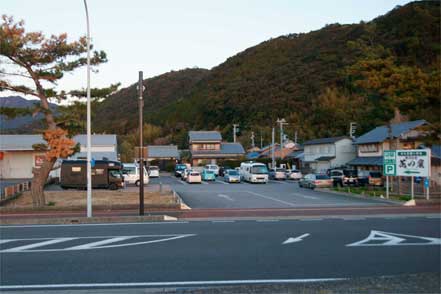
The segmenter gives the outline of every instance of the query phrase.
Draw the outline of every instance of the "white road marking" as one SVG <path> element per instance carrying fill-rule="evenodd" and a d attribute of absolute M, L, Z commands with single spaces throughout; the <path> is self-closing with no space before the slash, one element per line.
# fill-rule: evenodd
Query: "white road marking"
<path fill-rule="evenodd" d="M 77 239 L 79 239 L 75 237 L 73 238 L 68 237 L 70 238 L 60 238 L 52 239 L 45 241 L 16 247 L 8 249 L 0 250 L 0 253 L 23 252 L 26 251 L 32 251 L 28 249 L 33 249 L 39 247 L 50 245 L 54 244 L 73 240 Z"/>
<path fill-rule="evenodd" d="M 264 195 L 250 191 L 243 191 L 253 195 L 267 199 L 268 199 L 285 204 L 291 206 L 295 206 L 295 204 L 290 202 L 284 201 L 279 199 Z"/>
<path fill-rule="evenodd" d="M 294 238 L 292 237 L 288 238 L 287 240 L 282 243 L 282 245 L 287 244 L 299 242 L 304 240 L 303 239 L 309 236 L 311 234 L 307 233 L 305 234 L 304 234 L 300 236 Z"/>
<path fill-rule="evenodd" d="M 61 284 L 45 284 L 23 285 L 12 285 L 0 286 L 0 290 L 13 290 L 50 289 L 73 288 L 98 288 L 117 287 L 121 288 L 128 287 L 162 287 L 185 286 L 223 285 L 233 285 L 256 284 L 272 284 L 295 283 L 312 283 L 317 282 L 340 281 L 347 280 L 347 278 L 306 278 L 304 279 L 273 279 L 239 280 L 230 280 L 208 281 L 187 281 L 165 282 L 146 282 L 124 283 L 105 283 Z"/>
<path fill-rule="evenodd" d="M 269 182 L 273 183 L 282 184 L 282 182 L 273 180 L 269 180 Z"/>
<path fill-rule="evenodd" d="M 201 181 L 201 185 L 202 184 L 208 185 L 208 183 L 204 181 Z"/>
<path fill-rule="evenodd" d="M 173 224 L 187 224 L 190 222 L 186 221 L 169 221 L 165 222 L 147 222 L 125 223 L 104 223 L 82 224 L 56 224 L 50 225 L 52 224 L 44 225 L 16 225 L 0 226 L 0 229 L 9 228 L 28 228 L 49 227 L 68 227 L 75 226 L 73 227 L 84 226 L 111 226 L 132 225 L 152 225 Z"/>
<path fill-rule="evenodd" d="M 117 237 L 89 243 L 77 246 L 66 248 L 66 250 L 79 250 L 95 248 L 100 248 L 101 245 L 106 245 L 112 243 L 118 242 L 134 238 L 137 236 L 129 236 L 127 237 Z"/>
<path fill-rule="evenodd" d="M 215 180 L 217 183 L 222 183 L 220 184 L 228 185 L 229 183 L 223 181 Z"/>
<path fill-rule="evenodd" d="M 231 201 L 236 201 L 234 199 L 229 196 L 225 194 L 217 194 L 217 196 L 228 200 Z"/>
<path fill-rule="evenodd" d="M 14 241 L 15 240 L 5 239 L 4 240 L 0 240 L 0 245 L 3 244 Z"/>
<path fill-rule="evenodd" d="M 57 238 L 52 238 L 48 241 L 35 243 L 23 246 L 16 247 L 3 250 L 0 250 L 0 253 L 37 252 L 45 252 L 68 251 L 82 250 L 99 249 L 121 247 L 139 245 L 162 242 L 195 236 L 195 234 L 171 234 L 167 235 L 147 235 L 125 236 L 107 236 L 79 237 Z M 33 249 L 35 248 L 49 245 L 72 240 L 93 239 L 102 239 L 107 238 L 104 240 L 66 248 L 42 249 Z M 105 245 L 109 244 L 135 238 L 142 238 L 144 237 L 150 238 L 159 237 L 159 239 L 129 243 L 116 244 L 112 245 Z M 15 241 L 24 241 L 41 240 L 41 238 L 36 238 L 34 239 L 31 238 L 27 239 L 12 239 Z"/>
<path fill-rule="evenodd" d="M 324 219 L 322 218 L 307 218 L 303 219 L 299 219 L 302 221 L 321 221 Z"/>
<path fill-rule="evenodd" d="M 291 193 L 292 195 L 300 197 L 307 199 L 309 199 L 316 200 L 320 198 L 313 196 L 309 196 L 298 193 Z"/>
<path fill-rule="evenodd" d="M 437 245 L 441 245 L 441 238 L 426 237 L 411 235 L 392 233 L 372 230 L 367 238 L 360 241 L 345 245 L 348 247 L 359 246 L 414 246 Z M 413 242 L 405 243 L 407 238 L 419 239 L 420 240 L 429 241 L 422 243 L 411 243 Z M 368 243 L 373 240 L 376 243 Z M 382 243 L 378 243 L 378 241 L 382 241 Z"/>
<path fill-rule="evenodd" d="M 353 221 L 366 220 L 366 218 L 360 217 L 345 217 L 341 218 L 341 219 L 349 221 Z"/>

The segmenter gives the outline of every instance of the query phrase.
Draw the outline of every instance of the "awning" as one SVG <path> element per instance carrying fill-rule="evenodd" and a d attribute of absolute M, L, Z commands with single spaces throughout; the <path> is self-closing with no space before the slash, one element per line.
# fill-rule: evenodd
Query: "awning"
<path fill-rule="evenodd" d="M 317 161 L 329 161 L 333 159 L 335 159 L 335 157 L 331 156 L 324 156 L 320 157 L 314 160 Z"/>
<path fill-rule="evenodd" d="M 382 166 L 383 164 L 383 157 L 379 156 L 381 157 L 358 157 L 348 162 L 348 165 L 357 166 Z"/>

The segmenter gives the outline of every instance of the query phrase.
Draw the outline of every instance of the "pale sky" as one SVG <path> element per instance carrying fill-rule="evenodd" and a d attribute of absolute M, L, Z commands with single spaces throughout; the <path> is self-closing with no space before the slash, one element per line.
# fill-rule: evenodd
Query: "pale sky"
<path fill-rule="evenodd" d="M 219 0 L 215 1 L 203 0 L 143 0 L 126 0 L 122 1 L 108 0 L 88 0 L 92 40 L 96 49 L 104 50 L 108 55 L 109 63 L 99 66 L 99 74 L 92 74 L 91 87 L 103 87 L 120 81 L 123 88 L 137 81 L 138 71 L 142 70 L 146 79 L 173 70 L 196 67 L 209 69 L 223 62 L 228 58 L 250 47 L 272 38 L 287 34 L 305 32 L 322 28 L 325 24 L 336 23 L 344 24 L 370 20 L 391 10 L 397 5 L 403 5 L 411 1 L 405 0 L 334 0 Z M 15 20 L 24 19 L 27 31 L 41 31 L 48 35 L 66 32 L 71 40 L 87 33 L 83 0 L 1 0 L 0 13 L 14 16 Z M 68 90 L 86 87 L 86 72 L 83 68 L 67 75 L 59 82 L 59 89 Z"/>

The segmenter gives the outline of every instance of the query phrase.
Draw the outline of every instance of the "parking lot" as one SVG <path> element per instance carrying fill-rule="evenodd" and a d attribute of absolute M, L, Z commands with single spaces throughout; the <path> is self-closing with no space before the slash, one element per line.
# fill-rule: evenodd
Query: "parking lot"
<path fill-rule="evenodd" d="M 167 175 L 162 175 L 158 178 L 149 179 L 151 184 L 157 184 L 170 185 L 181 197 L 186 204 L 192 208 L 269 208 L 324 207 L 361 206 L 373 206 L 377 205 L 382 206 L 391 204 L 380 199 L 366 199 L 347 196 L 333 193 L 300 188 L 297 182 L 289 180 L 283 181 L 277 181 L 271 180 L 266 184 L 252 184 L 244 182 L 231 184 L 224 182 L 222 178 L 218 178 L 212 182 L 202 182 L 202 184 L 189 184 L 173 176 Z"/>

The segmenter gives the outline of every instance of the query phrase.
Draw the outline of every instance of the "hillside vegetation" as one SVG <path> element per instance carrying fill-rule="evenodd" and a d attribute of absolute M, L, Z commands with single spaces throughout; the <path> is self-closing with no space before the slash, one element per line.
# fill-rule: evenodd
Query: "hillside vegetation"
<path fill-rule="evenodd" d="M 262 134 L 265 143 L 269 143 L 271 127 L 275 125 L 275 119 L 283 117 L 290 123 L 285 130 L 291 139 L 297 130 L 300 141 L 316 137 L 341 135 L 348 134 L 350 121 L 358 123 L 357 135 L 389 121 L 398 110 L 409 119 L 425 119 L 434 124 L 433 128 L 439 132 L 440 100 L 440 1 L 421 1 L 394 8 L 390 12 L 371 21 L 354 24 L 330 24 L 319 30 L 306 33 L 281 36 L 264 42 L 237 54 L 211 70 L 191 69 L 168 73 L 145 81 L 146 143 L 176 143 L 182 148 L 186 147 L 187 133 L 189 129 L 219 129 L 223 134 L 225 139 L 232 140 L 232 123 L 239 123 L 241 127 L 241 141 L 248 147 L 250 131 L 255 131 L 257 142 Z M 136 141 L 137 113 L 136 87 L 132 86 L 108 98 L 97 110 L 95 130 L 125 134 L 123 152 L 131 150 Z"/>

